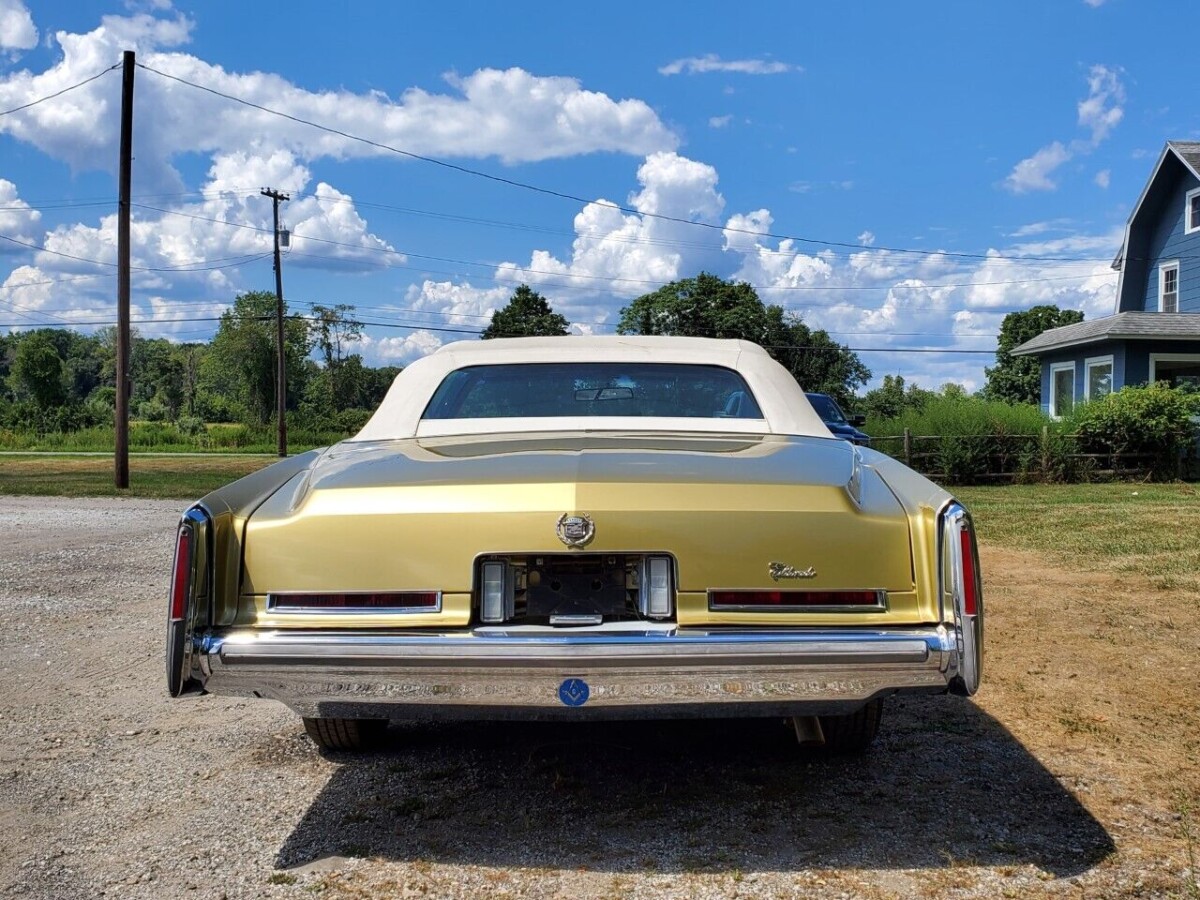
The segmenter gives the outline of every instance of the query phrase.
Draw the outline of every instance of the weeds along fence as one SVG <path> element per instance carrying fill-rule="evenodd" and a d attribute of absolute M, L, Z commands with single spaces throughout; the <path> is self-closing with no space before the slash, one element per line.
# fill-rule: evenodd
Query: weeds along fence
<path fill-rule="evenodd" d="M 1194 441 L 1189 452 L 1182 455 L 1172 452 L 1134 452 L 1111 448 L 1105 449 L 1086 448 L 1078 435 L 1055 432 L 1045 426 L 1038 434 L 915 435 L 908 428 L 900 435 L 871 437 L 870 446 L 897 459 L 931 479 L 957 484 L 1100 481 L 1105 480 L 1192 479 L 1200 478 L 1200 466 Z"/>

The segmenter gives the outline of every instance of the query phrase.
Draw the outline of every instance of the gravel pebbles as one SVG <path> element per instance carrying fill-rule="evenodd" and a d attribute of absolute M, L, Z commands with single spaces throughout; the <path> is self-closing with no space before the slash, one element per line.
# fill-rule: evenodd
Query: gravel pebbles
<path fill-rule="evenodd" d="M 0 896 L 25 898 L 494 897 L 896 897 L 1153 896 L 1183 881 L 1167 858 L 1114 856 L 1114 838 L 1080 801 L 1081 790 L 1057 777 L 980 706 L 954 697 L 891 703 L 878 747 L 859 761 L 805 759 L 779 721 L 645 723 L 392 725 L 387 750 L 371 756 L 322 756 L 304 736 L 299 719 L 277 703 L 206 697 L 171 700 L 165 694 L 161 649 L 173 532 L 182 504 L 167 501 L 0 498 L 0 879 Z"/>

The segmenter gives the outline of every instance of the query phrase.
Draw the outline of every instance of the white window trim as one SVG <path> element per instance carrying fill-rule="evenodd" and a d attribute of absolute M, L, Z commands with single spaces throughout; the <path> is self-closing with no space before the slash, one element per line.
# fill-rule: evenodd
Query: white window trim
<path fill-rule="evenodd" d="M 1157 379 L 1157 364 L 1160 362 L 1200 362 L 1200 354 L 1172 353 L 1149 353 L 1149 383 L 1153 384 Z"/>
<path fill-rule="evenodd" d="M 1110 380 L 1115 381 L 1115 364 L 1113 355 L 1107 355 L 1085 359 L 1084 366 L 1085 380 L 1083 396 L 1085 401 L 1091 400 L 1091 384 L 1092 376 L 1091 372 L 1092 368 L 1107 365 L 1110 369 Z"/>
<path fill-rule="evenodd" d="M 1176 274 L 1175 303 L 1175 311 L 1178 312 L 1180 303 L 1180 279 L 1179 270 L 1180 268 L 1178 260 L 1162 262 L 1159 267 L 1158 304 L 1159 312 L 1165 312 L 1164 306 L 1165 296 L 1164 290 L 1165 284 L 1165 274 L 1167 271 L 1174 270 Z"/>
<path fill-rule="evenodd" d="M 1185 198 L 1184 221 L 1184 235 L 1200 232 L 1200 225 L 1193 227 L 1190 226 L 1190 209 L 1193 198 L 1200 196 L 1200 188 L 1196 188 L 1186 193 Z"/>
<path fill-rule="evenodd" d="M 1070 362 L 1050 363 L 1049 382 L 1049 414 L 1054 419 L 1062 418 L 1057 409 L 1055 386 L 1055 376 L 1057 372 L 1070 371 L 1072 376 L 1071 385 L 1071 395 L 1072 407 L 1075 401 L 1076 362 Z"/>

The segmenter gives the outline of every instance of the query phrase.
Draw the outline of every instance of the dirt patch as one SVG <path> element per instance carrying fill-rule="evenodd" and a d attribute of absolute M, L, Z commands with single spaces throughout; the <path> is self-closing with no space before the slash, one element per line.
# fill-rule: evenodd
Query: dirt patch
<path fill-rule="evenodd" d="M 177 502 L 0 498 L 0 791 L 0 897 L 492 897 L 1192 897 L 1184 834 L 1200 792 L 1200 724 L 1197 720 L 1200 596 L 1146 587 L 1135 574 L 1071 571 L 1039 555 L 984 547 L 987 606 L 986 686 L 975 702 L 948 697 L 891 702 L 879 745 L 859 761 L 799 758 L 783 724 L 773 721 L 594 724 L 392 726 L 388 750 L 373 756 L 322 757 L 303 736 L 299 721 L 276 703 L 206 698 L 169 701 L 161 669 L 162 614 Z"/>

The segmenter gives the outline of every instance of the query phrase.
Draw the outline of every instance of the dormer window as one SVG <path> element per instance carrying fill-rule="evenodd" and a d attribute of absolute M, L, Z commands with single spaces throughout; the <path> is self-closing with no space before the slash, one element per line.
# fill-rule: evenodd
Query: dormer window
<path fill-rule="evenodd" d="M 1200 188 L 1187 192 L 1185 202 L 1185 234 L 1190 234 L 1200 230 Z"/>
<path fill-rule="evenodd" d="M 1178 260 L 1161 264 L 1159 270 L 1159 311 L 1169 313 L 1178 312 L 1179 268 Z"/>

